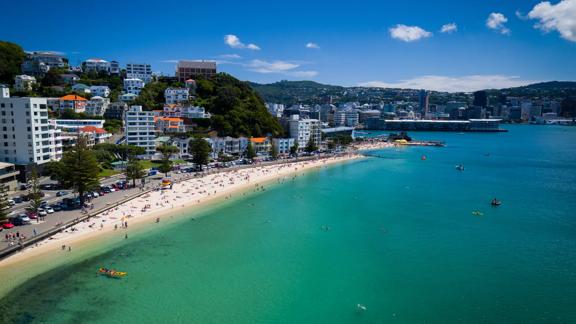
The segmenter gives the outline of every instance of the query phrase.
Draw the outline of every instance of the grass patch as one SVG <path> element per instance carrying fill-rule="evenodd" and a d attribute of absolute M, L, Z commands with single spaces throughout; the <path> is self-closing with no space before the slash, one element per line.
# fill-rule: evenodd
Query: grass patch
<path fill-rule="evenodd" d="M 102 169 L 99 174 L 99 178 L 102 178 L 112 176 L 121 173 L 119 170 L 106 169 Z"/>

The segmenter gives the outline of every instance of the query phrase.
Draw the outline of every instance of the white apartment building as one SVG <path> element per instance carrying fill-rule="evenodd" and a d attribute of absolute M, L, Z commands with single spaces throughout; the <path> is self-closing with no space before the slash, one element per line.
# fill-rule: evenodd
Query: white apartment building
<path fill-rule="evenodd" d="M 88 100 L 85 109 L 85 113 L 90 116 L 103 116 L 107 109 L 110 104 L 110 99 L 108 98 L 104 98 L 100 96 L 95 96 Z"/>
<path fill-rule="evenodd" d="M 27 91 L 31 91 L 33 86 L 36 82 L 36 78 L 32 76 L 24 75 L 16 75 L 15 78 L 15 83 L 14 87 L 16 91 L 21 91 L 25 92 Z"/>
<path fill-rule="evenodd" d="M 83 62 L 82 63 L 82 68 L 83 72 L 103 72 L 110 73 L 111 71 L 111 62 L 101 59 L 89 59 Z"/>
<path fill-rule="evenodd" d="M 150 111 L 143 111 L 142 106 L 131 106 L 127 111 L 125 115 L 125 124 L 126 144 L 131 145 L 135 145 L 146 149 L 146 155 L 154 155 L 156 148 L 155 143 L 156 135 L 154 119 L 154 113 Z"/>
<path fill-rule="evenodd" d="M 31 163 L 42 164 L 54 160 L 59 160 L 62 156 L 62 144 L 59 130 L 52 128 L 48 121 L 48 111 L 46 98 L 26 98 L 0 98 L 0 161 L 22 165 L 26 165 Z"/>
<path fill-rule="evenodd" d="M 126 65 L 126 77 L 130 79 L 136 78 L 144 81 L 144 83 L 150 83 L 152 80 L 152 72 L 151 65 L 149 64 L 145 64 L 129 63 L 127 64 Z"/>
<path fill-rule="evenodd" d="M 337 111 L 334 113 L 333 122 L 334 126 L 337 127 L 343 126 L 354 127 L 358 125 L 359 119 L 359 115 L 357 111 L 353 110 L 339 110 L 341 111 Z"/>
<path fill-rule="evenodd" d="M 298 115 L 292 115 L 289 121 L 289 129 L 290 137 L 295 139 L 298 144 L 299 149 L 304 149 L 308 143 L 311 137 L 318 147 L 321 141 L 321 124 L 319 120 L 315 119 L 300 119 Z"/>
<path fill-rule="evenodd" d="M 166 89 L 164 93 L 165 99 L 166 104 L 174 104 L 186 102 L 188 101 L 190 96 L 188 88 L 174 88 L 170 87 Z"/>
<path fill-rule="evenodd" d="M 273 141 L 275 147 L 276 147 L 278 154 L 285 155 L 289 154 L 290 153 L 290 149 L 294 146 L 295 140 L 294 138 L 274 138 Z"/>
<path fill-rule="evenodd" d="M 109 87 L 107 86 L 90 86 L 90 91 L 92 95 L 97 96 L 103 97 L 105 98 L 109 97 L 111 91 Z"/>
<path fill-rule="evenodd" d="M 139 95 L 142 89 L 145 85 L 144 81 L 140 79 L 136 78 L 126 78 L 128 79 L 124 79 L 124 92 L 128 94 L 133 94 L 137 96 Z"/>

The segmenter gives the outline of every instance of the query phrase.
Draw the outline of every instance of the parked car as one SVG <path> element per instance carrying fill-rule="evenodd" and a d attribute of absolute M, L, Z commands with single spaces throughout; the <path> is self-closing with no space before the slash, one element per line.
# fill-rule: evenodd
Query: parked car
<path fill-rule="evenodd" d="M 47 216 L 47 212 L 43 209 L 39 209 L 38 211 L 38 215 L 42 217 L 43 217 Z"/>
<path fill-rule="evenodd" d="M 42 201 L 39 207 L 42 208 L 46 208 L 47 204 L 47 202 L 46 201 Z"/>
<path fill-rule="evenodd" d="M 69 194 L 69 192 L 65 191 L 58 191 L 56 194 L 57 198 L 58 197 L 64 196 Z"/>
<path fill-rule="evenodd" d="M 52 207 L 48 206 L 45 208 L 46 213 L 48 214 L 52 214 L 54 213 L 54 209 Z"/>
<path fill-rule="evenodd" d="M 16 204 L 17 202 L 17 204 L 22 202 L 23 201 L 22 197 L 18 196 L 20 197 L 15 197 L 11 199 L 13 199 Z"/>
<path fill-rule="evenodd" d="M 10 206 L 13 206 L 17 203 L 12 199 L 8 199 L 7 202 Z"/>
<path fill-rule="evenodd" d="M 110 188 L 106 187 L 105 187 L 101 190 L 103 190 L 103 192 L 107 194 L 112 192 L 112 190 Z"/>
<path fill-rule="evenodd" d="M 30 224 L 30 219 L 27 215 L 23 213 L 11 218 L 10 217 L 10 222 L 15 225 L 18 226 L 20 226 Z"/>
<path fill-rule="evenodd" d="M 38 216 L 35 212 L 27 211 L 26 214 L 30 219 L 37 219 L 38 217 Z"/>
<path fill-rule="evenodd" d="M 2 223 L 2 228 L 5 229 L 10 229 L 14 228 L 14 224 L 13 224 L 8 221 L 9 222 L 6 222 Z"/>
<path fill-rule="evenodd" d="M 95 198 L 100 196 L 100 194 L 96 191 L 92 192 L 92 193 Z"/>
<path fill-rule="evenodd" d="M 57 212 L 62 210 L 62 206 L 59 204 L 54 204 L 49 207 L 52 208 L 54 212 Z"/>
<path fill-rule="evenodd" d="M 29 184 L 20 184 L 19 189 L 22 190 L 26 190 L 30 188 L 32 186 Z"/>

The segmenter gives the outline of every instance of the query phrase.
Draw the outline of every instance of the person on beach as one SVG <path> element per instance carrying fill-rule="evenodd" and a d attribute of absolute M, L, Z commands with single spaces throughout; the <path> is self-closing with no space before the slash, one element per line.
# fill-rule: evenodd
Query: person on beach
<path fill-rule="evenodd" d="M 68 246 L 68 251 L 71 252 L 71 246 Z"/>

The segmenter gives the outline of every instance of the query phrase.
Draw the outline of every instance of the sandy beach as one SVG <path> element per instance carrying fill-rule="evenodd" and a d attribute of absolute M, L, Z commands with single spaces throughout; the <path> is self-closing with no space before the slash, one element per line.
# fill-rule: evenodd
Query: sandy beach
<path fill-rule="evenodd" d="M 310 170 L 321 168 L 333 164 L 360 158 L 359 154 L 349 154 L 344 156 L 325 158 L 315 160 L 255 167 L 221 172 L 200 178 L 194 178 L 174 184 L 172 189 L 152 191 L 120 205 L 113 209 L 94 216 L 89 219 L 53 236 L 0 261 L 0 269 L 3 279 L 0 289 L 0 296 L 32 277 L 66 263 L 83 260 L 104 244 L 116 244 L 130 235 L 136 229 L 154 226 L 185 214 L 195 208 L 209 207 L 213 202 L 236 198 L 249 192 L 265 190 L 267 185 L 288 180 Z"/>

